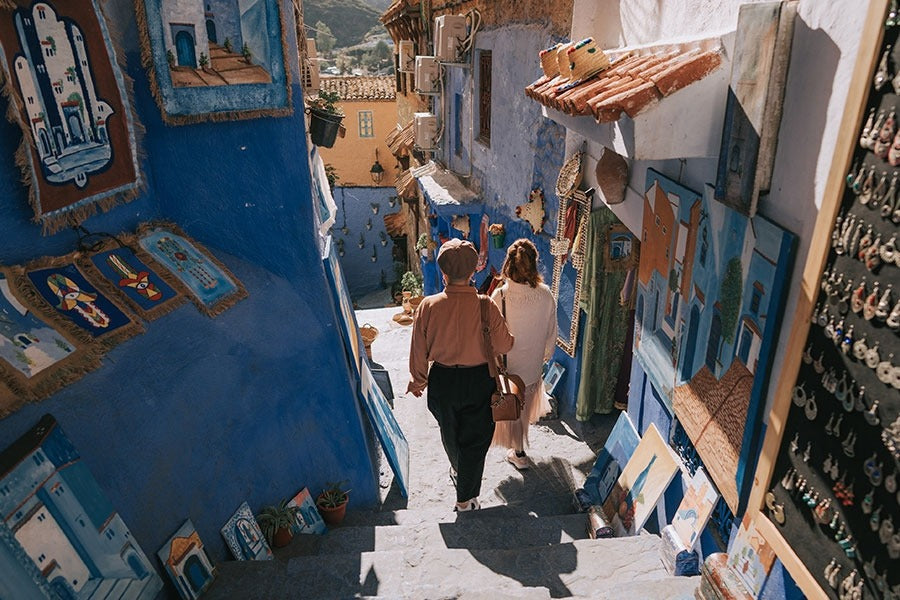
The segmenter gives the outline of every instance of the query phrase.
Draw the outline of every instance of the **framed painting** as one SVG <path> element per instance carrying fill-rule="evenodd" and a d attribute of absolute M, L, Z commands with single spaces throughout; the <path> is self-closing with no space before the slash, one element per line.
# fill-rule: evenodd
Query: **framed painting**
<path fill-rule="evenodd" d="M 185 296 L 171 286 L 151 267 L 137 257 L 133 249 L 124 245 L 106 243 L 93 253 L 86 256 L 78 262 L 79 266 L 98 288 L 108 295 L 121 297 L 129 308 L 144 319 L 153 320 L 169 312 L 180 305 L 185 301 Z"/>
<path fill-rule="evenodd" d="M 221 529 L 221 533 L 233 556 L 238 560 L 273 560 L 273 555 L 249 506 L 246 501 L 241 504 L 237 510 Z"/>
<path fill-rule="evenodd" d="M 760 193 L 769 190 L 782 112 L 784 88 L 790 56 L 795 21 L 799 1 L 770 1 L 744 4 L 740 7 L 735 38 L 732 68 L 717 173 L 715 198 L 748 217 L 755 216 Z"/>
<path fill-rule="evenodd" d="M 629 461 L 640 441 L 640 437 L 627 413 L 623 411 L 619 416 L 614 426 L 600 451 L 593 467 L 585 481 L 584 488 L 590 498 L 593 505 L 602 506 L 608 497 L 620 475 L 623 468 Z"/>
<path fill-rule="evenodd" d="M 288 502 L 288 506 L 297 507 L 298 509 L 292 529 L 294 534 L 322 534 L 326 532 L 326 525 L 319 512 L 311 495 L 305 486 Z"/>
<path fill-rule="evenodd" d="M 128 101 L 126 78 L 119 66 L 107 26 L 97 3 L 92 0 L 6 0 L 0 4 L 0 59 L 2 90 L 10 100 L 9 117 L 21 127 L 23 139 L 16 158 L 22 169 L 36 221 L 42 224 L 45 234 L 78 224 L 97 211 L 136 197 L 143 183 L 138 163 L 136 147 L 136 121 Z"/>
<path fill-rule="evenodd" d="M 73 254 L 66 257 L 41 259 L 24 266 L 25 277 L 30 288 L 23 288 L 23 297 L 28 305 L 66 327 L 68 331 L 87 343 L 97 342 L 108 348 L 144 331 L 142 325 L 129 313 L 95 287 L 84 275 L 75 263 Z"/>
<path fill-rule="evenodd" d="M 605 258 L 605 266 L 607 271 L 626 271 L 635 267 L 638 263 L 640 254 L 637 250 L 639 242 L 627 226 L 621 223 L 617 223 L 608 226 L 608 232 L 606 237 Z"/>
<path fill-rule="evenodd" d="M 709 185 L 682 227 L 686 234 L 683 266 L 679 273 L 678 311 L 674 315 L 675 331 L 682 332 L 673 356 L 675 380 L 673 409 L 730 509 L 737 515 L 741 510 L 741 499 L 749 489 L 763 430 L 762 420 L 767 386 L 794 254 L 796 237 L 760 215 L 751 218 L 713 199 L 713 188 Z"/>
<path fill-rule="evenodd" d="M 0 554 L 19 558 L 3 562 L 3 582 L 32 582 L 28 587 L 18 590 L 22 597 L 38 597 L 84 599 L 95 597 L 96 590 L 118 590 L 123 600 L 146 600 L 155 598 L 162 589 L 162 580 L 121 517 L 110 502 L 73 445 L 52 415 L 47 414 L 0 454 L 0 515 L 0 530 L 14 532 L 11 536 L 0 535 Z M 34 589 L 34 594 L 25 593 Z"/>
<path fill-rule="evenodd" d="M 215 577 L 215 567 L 211 562 L 206 552 L 202 541 L 191 520 L 187 519 L 181 526 L 156 554 L 160 560 L 181 598 L 185 600 L 196 600 L 212 583 Z"/>
<path fill-rule="evenodd" d="M 554 361 L 549 365 L 543 378 L 543 383 L 547 394 L 552 395 L 562 376 L 566 369 L 558 362 Z"/>
<path fill-rule="evenodd" d="M 745 515 L 732 539 L 731 547 L 729 548 L 727 564 L 739 577 L 754 598 L 759 598 L 761 591 L 775 560 L 775 553 L 763 536 L 758 532 L 752 519 L 749 515 Z"/>
<path fill-rule="evenodd" d="M 10 394 L 0 394 L 0 417 L 12 412 L 27 400 L 38 400 L 51 394 L 65 385 L 74 381 L 99 365 L 96 355 L 92 348 L 61 328 L 57 328 L 23 303 L 17 288 L 17 279 L 8 269 L 0 268 L 0 377 L 10 389 Z"/>
<path fill-rule="evenodd" d="M 652 423 L 645 433 L 609 494 L 603 506 L 603 512 L 607 520 L 613 527 L 617 536 L 627 536 L 636 535 L 644 525 L 668 486 L 679 470 L 679 464 L 674 454 Z"/>
<path fill-rule="evenodd" d="M 182 289 L 192 300 L 201 312 L 211 317 L 219 314 L 247 296 L 247 291 L 239 280 L 201 244 L 191 239 L 175 225 L 164 223 L 149 223 L 141 226 L 137 233 L 137 243 L 131 245 L 139 249 L 137 255 L 142 261 L 162 266 L 157 271 L 169 285 Z"/>
<path fill-rule="evenodd" d="M 409 444 L 398 423 L 391 407 L 380 388 L 375 381 L 369 368 L 368 361 L 361 361 L 361 388 L 365 407 L 389 464 L 393 472 L 402 496 L 408 498 L 409 472 Z"/>
<path fill-rule="evenodd" d="M 148 71 L 152 91 L 167 123 L 174 125 L 209 120 L 227 120 L 291 114 L 291 96 L 286 58 L 285 35 L 278 0 L 209 0 L 202 2 L 191 0 L 136 0 L 136 9 L 141 38 L 143 62 Z"/>
<path fill-rule="evenodd" d="M 687 478 L 683 498 L 672 520 L 673 528 L 685 547 L 690 550 L 694 548 L 708 521 L 719 498 L 717 491 L 702 468 L 698 468 L 693 477 Z"/>

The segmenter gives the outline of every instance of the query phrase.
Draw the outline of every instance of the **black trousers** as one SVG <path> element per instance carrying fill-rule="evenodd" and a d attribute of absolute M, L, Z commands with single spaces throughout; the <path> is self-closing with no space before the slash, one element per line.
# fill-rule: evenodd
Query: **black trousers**
<path fill-rule="evenodd" d="M 451 465 L 457 472 L 457 502 L 463 502 L 479 496 L 485 459 L 495 429 L 490 406 L 490 398 L 495 389 L 495 381 L 490 375 L 487 365 L 472 367 L 447 367 L 434 363 L 429 373 L 428 384 L 428 408 L 439 424 L 442 442 Z"/>

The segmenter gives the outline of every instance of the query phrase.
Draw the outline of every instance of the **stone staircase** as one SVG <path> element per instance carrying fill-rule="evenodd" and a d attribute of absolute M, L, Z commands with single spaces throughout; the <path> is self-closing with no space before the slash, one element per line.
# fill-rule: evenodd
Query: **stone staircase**
<path fill-rule="evenodd" d="M 629 538 L 594 540 L 587 538 L 585 514 L 568 514 L 537 517 L 513 506 L 497 506 L 452 516 L 447 510 L 408 511 L 404 510 L 356 515 L 359 522 L 331 528 L 324 536 L 299 536 L 287 548 L 277 551 L 274 561 L 256 562 L 230 561 L 218 564 L 218 578 L 203 599 L 259 599 L 412 598 L 417 599 L 474 598 L 544 599 L 548 598 L 645 599 L 692 599 L 700 578 L 669 577 L 659 559 L 660 537 L 647 534 Z"/>

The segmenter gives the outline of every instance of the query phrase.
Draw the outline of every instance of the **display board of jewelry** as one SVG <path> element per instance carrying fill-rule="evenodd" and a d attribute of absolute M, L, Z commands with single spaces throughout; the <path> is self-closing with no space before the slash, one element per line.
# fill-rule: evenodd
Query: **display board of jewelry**
<path fill-rule="evenodd" d="M 896 47 L 900 21 L 894 1 L 890 7 L 874 73 L 868 78 L 868 100 L 860 129 L 840 134 L 855 136 L 855 151 L 831 232 L 830 245 L 810 321 L 810 327 L 770 483 L 763 502 L 766 513 L 827 596 L 844 600 L 900 597 L 900 488 L 900 240 L 900 50 Z"/>

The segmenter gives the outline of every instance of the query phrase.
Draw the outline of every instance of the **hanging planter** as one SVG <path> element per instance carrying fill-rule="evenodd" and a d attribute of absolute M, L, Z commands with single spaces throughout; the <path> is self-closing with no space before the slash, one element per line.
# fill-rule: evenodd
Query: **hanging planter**
<path fill-rule="evenodd" d="M 501 223 L 494 223 L 489 226 L 489 232 L 493 248 L 498 249 L 504 248 L 505 240 L 505 226 Z"/>
<path fill-rule="evenodd" d="M 308 101 L 307 111 L 310 116 L 310 122 L 309 129 L 311 141 L 319 147 L 332 148 L 339 132 L 344 115 L 343 110 L 335 104 L 341 98 L 337 92 L 330 92 L 321 90 L 318 97 Z"/>

